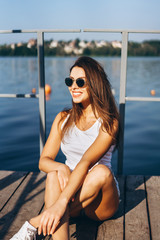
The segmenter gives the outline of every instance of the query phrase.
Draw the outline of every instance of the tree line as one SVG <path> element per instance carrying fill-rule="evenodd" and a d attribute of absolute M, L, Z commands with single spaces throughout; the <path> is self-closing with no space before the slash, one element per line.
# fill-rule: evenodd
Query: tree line
<path fill-rule="evenodd" d="M 76 39 L 74 42 L 73 51 L 67 52 L 64 47 L 68 44 L 68 45 L 73 41 L 64 42 L 66 41 L 59 41 L 56 47 L 50 47 L 50 43 L 54 40 L 45 41 L 44 44 L 44 52 L 45 56 L 72 56 L 78 55 L 99 56 L 120 56 L 121 54 L 121 48 L 115 47 L 112 46 L 112 43 L 107 42 L 106 46 L 97 47 L 94 40 L 87 46 L 86 44 L 86 47 L 82 48 L 79 45 L 80 40 Z M 128 56 L 160 56 L 160 40 L 147 40 L 149 41 L 144 41 L 141 43 L 135 42 L 131 42 L 131 40 L 128 44 Z M 9 45 L 5 44 L 0 46 L 0 56 L 37 56 L 37 46 L 35 45 L 29 48 L 27 47 L 27 43 L 24 43 L 20 46 L 16 45 L 16 43 L 14 48 Z M 74 48 L 79 50 L 81 48 L 81 52 L 80 50 L 78 53 L 74 51 Z"/>

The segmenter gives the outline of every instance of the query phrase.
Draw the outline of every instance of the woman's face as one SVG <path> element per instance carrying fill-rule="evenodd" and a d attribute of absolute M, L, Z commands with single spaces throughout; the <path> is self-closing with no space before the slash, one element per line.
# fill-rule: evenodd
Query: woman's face
<path fill-rule="evenodd" d="M 89 94 L 88 94 L 86 81 L 87 81 L 85 73 L 86 72 L 82 69 L 84 68 L 79 67 L 75 67 L 71 70 L 70 77 L 72 80 L 76 80 L 80 78 L 83 79 L 84 79 L 85 83 L 83 87 L 78 87 L 78 84 L 77 86 L 76 81 L 73 81 L 73 83 L 71 87 L 68 87 L 72 97 L 74 103 L 82 103 L 82 104 L 85 108 L 85 104 L 87 106 L 89 104 L 90 104 Z"/>

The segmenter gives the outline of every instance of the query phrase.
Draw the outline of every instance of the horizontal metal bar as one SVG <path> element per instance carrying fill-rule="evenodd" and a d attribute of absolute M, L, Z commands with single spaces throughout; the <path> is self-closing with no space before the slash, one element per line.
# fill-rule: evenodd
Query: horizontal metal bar
<path fill-rule="evenodd" d="M 136 30 L 118 29 L 82 29 L 84 30 L 78 29 L 29 29 L 25 30 L 21 29 L 16 29 L 12 30 L 0 30 L 0 33 L 7 33 L 5 34 L 14 33 L 35 33 L 39 32 L 50 33 L 80 33 L 81 31 L 86 32 L 97 32 L 120 33 L 124 32 L 133 33 L 145 33 L 152 34 L 150 33 L 156 34 L 160 34 L 160 30 Z"/>
<path fill-rule="evenodd" d="M 118 33 L 126 32 L 131 33 L 149 33 L 149 34 L 151 33 L 156 34 L 160 34 L 160 30 L 155 31 L 157 30 L 129 30 L 125 29 L 127 30 L 123 29 L 84 29 L 83 32 L 99 32 Z"/>
<path fill-rule="evenodd" d="M 17 29 L 13 30 L 0 30 L 0 33 L 4 34 L 5 32 L 6 34 L 13 33 L 35 33 L 39 32 L 50 33 L 77 33 L 81 32 L 81 29 L 34 29 L 26 30 L 20 29 Z"/>
<path fill-rule="evenodd" d="M 125 100 L 128 101 L 146 101 L 155 102 L 159 102 L 160 100 L 160 98 L 152 97 L 154 98 L 150 97 L 125 97 Z"/>
<path fill-rule="evenodd" d="M 39 98 L 39 94 L 0 94 L 0 98 Z"/>
<path fill-rule="evenodd" d="M 102 32 L 115 33 L 120 33 L 125 31 L 126 33 L 126 30 L 120 30 L 114 29 L 116 30 L 110 29 L 84 29 L 83 32 Z"/>

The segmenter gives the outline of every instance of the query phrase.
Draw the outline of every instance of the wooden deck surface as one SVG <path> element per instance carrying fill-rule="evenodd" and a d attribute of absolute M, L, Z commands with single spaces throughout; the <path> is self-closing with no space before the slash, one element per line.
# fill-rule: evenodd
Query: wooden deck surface
<path fill-rule="evenodd" d="M 70 223 L 70 240 L 146 240 L 150 239 L 155 240 L 160 240 L 160 176 L 118 176 L 117 178 L 119 182 L 121 194 L 119 210 L 112 219 L 98 223 L 86 218 L 72 219 Z M 43 207 L 44 201 L 45 174 L 38 172 L 34 173 L 7 171 L 0 171 L 0 240 L 9 240 L 18 230 L 25 221 L 38 214 L 39 214 Z M 44 239 L 42 236 L 36 239 Z M 45 238 L 49 240 L 49 237 Z"/>

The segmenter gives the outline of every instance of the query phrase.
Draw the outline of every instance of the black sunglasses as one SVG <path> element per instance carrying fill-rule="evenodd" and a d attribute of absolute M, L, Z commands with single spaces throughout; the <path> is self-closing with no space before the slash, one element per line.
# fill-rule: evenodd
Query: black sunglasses
<path fill-rule="evenodd" d="M 79 78 L 75 80 L 72 80 L 74 79 L 67 77 L 69 78 L 65 78 L 65 84 L 69 87 L 71 87 L 74 81 L 76 81 L 77 86 L 81 88 L 82 87 L 84 86 L 86 82 L 85 81 L 84 79 L 80 78 Z"/>

